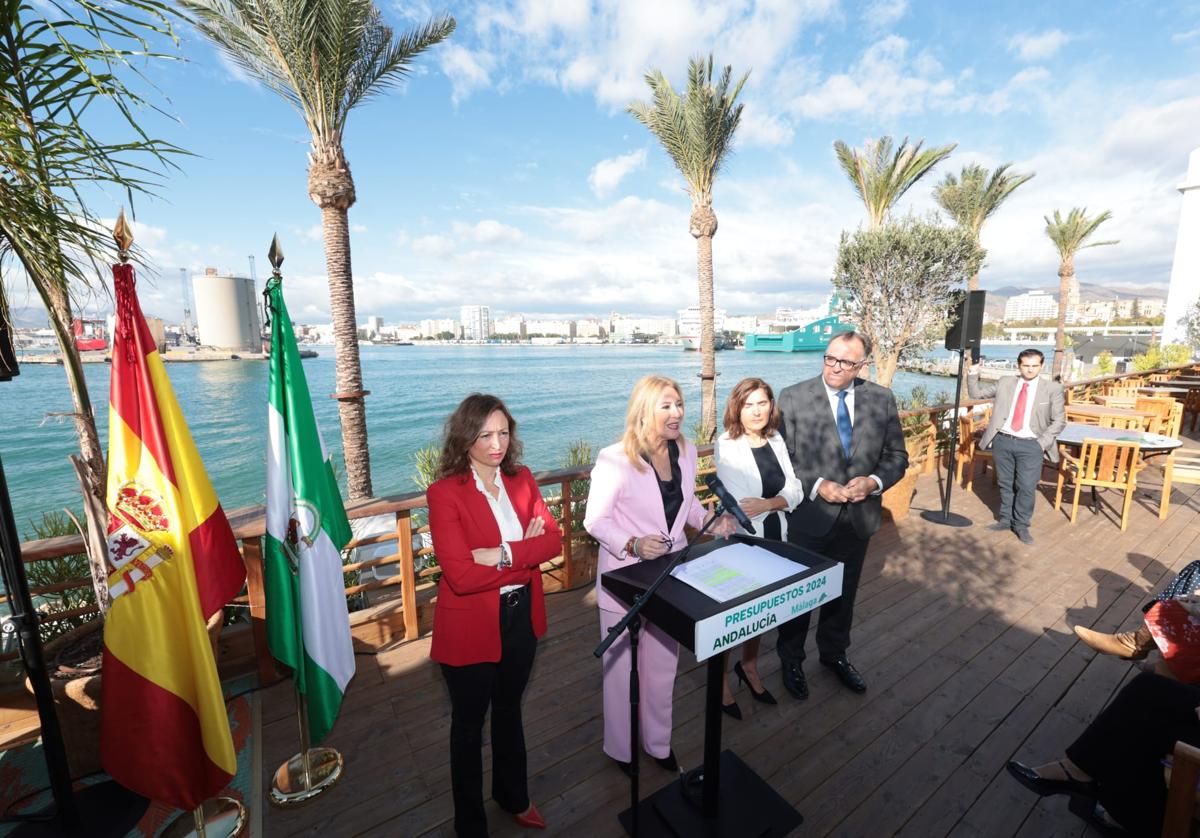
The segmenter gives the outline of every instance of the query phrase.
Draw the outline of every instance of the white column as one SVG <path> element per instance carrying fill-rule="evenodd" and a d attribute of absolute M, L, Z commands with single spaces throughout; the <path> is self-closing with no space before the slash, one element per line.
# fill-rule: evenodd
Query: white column
<path fill-rule="evenodd" d="M 1183 195 L 1179 228 L 1164 319 L 1162 345 L 1186 341 L 1186 330 L 1179 323 L 1180 319 L 1186 316 L 1188 310 L 1200 297 L 1200 147 L 1191 152 L 1186 180 L 1178 189 Z"/>

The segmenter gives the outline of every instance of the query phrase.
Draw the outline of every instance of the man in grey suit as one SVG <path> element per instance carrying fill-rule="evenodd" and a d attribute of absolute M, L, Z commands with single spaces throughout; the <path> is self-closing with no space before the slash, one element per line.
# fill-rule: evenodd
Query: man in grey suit
<path fill-rule="evenodd" d="M 1018 357 L 1019 376 L 1006 376 L 994 385 L 979 382 L 979 363 L 972 364 L 968 370 L 968 393 L 972 399 L 995 398 L 991 419 L 979 442 L 980 448 L 992 450 L 1000 494 L 1000 506 L 997 521 L 987 528 L 993 530 L 1012 530 L 1023 543 L 1032 545 L 1033 539 L 1029 531 L 1033 514 L 1036 489 L 1042 472 L 1043 454 L 1056 464 L 1060 458 L 1055 440 L 1066 424 L 1064 391 L 1060 383 L 1040 378 L 1045 356 L 1037 349 L 1026 349 Z"/>
<path fill-rule="evenodd" d="M 866 683 L 847 658 L 854 603 L 870 536 L 878 529 L 881 513 L 881 493 L 905 475 L 908 458 L 896 402 L 891 390 L 857 377 L 870 353 L 870 338 L 852 331 L 835 336 L 826 347 L 822 375 L 783 389 L 779 398 L 782 431 L 797 476 L 808 494 L 789 517 L 789 541 L 844 564 L 842 595 L 821 607 L 816 638 L 820 662 L 834 670 L 842 683 L 857 693 L 865 691 Z M 806 699 L 810 693 L 801 665 L 805 657 L 804 647 L 811 614 L 807 613 L 780 626 L 777 650 L 781 660 L 784 687 L 797 699 Z"/>

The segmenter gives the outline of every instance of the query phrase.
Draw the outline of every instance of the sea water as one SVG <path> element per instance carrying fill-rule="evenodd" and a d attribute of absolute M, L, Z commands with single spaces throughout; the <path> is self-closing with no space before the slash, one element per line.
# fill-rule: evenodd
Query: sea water
<path fill-rule="evenodd" d="M 674 377 L 682 386 L 686 409 L 684 425 L 689 436 L 699 416 L 699 355 L 674 346 L 638 345 L 519 346 L 515 345 L 418 345 L 401 347 L 361 346 L 368 429 L 374 491 L 377 496 L 415 491 L 414 452 L 439 441 L 444 420 L 466 394 L 485 391 L 503 398 L 516 419 L 525 448 L 524 462 L 536 470 L 561 467 L 571 442 L 586 439 L 596 451 L 620 437 L 629 390 L 640 376 L 653 373 Z M 263 502 L 265 490 L 267 362 L 259 360 L 168 363 L 166 368 L 202 460 L 226 510 Z M 62 367 L 26 364 L 12 382 L 0 383 L 0 450 L 21 538 L 34 537 L 30 523 L 46 511 L 81 508 L 78 483 L 66 457 L 79 451 L 74 425 L 68 416 L 73 407 Z M 821 363 L 817 353 L 751 353 L 736 350 L 717 353 L 718 425 L 729 390 L 744 376 L 760 376 L 777 390 L 817 374 Z M 322 346 L 317 357 L 303 361 L 318 422 L 344 482 L 337 403 L 328 396 L 334 391 L 334 347 Z M 107 443 L 108 364 L 91 364 L 84 367 L 102 443 Z M 902 397 L 921 384 L 934 396 L 953 397 L 953 380 L 900 372 L 892 386 Z M 1001 357 L 1007 348 L 987 347 L 989 357 Z"/>

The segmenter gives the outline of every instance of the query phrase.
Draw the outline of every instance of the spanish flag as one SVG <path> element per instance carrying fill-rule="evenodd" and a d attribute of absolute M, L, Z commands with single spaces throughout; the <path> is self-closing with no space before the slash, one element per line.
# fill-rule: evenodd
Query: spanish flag
<path fill-rule="evenodd" d="M 137 299 L 132 265 L 113 267 L 117 315 L 112 348 L 107 494 L 110 609 L 105 621 L 102 690 L 101 754 L 104 767 L 120 784 L 148 798 L 189 811 L 221 790 L 236 772 L 235 752 L 206 622 L 242 589 L 246 573 L 232 532 L 197 453 Z"/>

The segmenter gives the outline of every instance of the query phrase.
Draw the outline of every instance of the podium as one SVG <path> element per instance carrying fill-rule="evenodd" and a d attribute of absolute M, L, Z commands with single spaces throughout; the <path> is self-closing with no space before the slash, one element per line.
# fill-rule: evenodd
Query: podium
<path fill-rule="evenodd" d="M 697 661 L 707 660 L 705 711 L 704 759 L 698 794 L 689 773 L 638 803 L 639 832 L 653 836 L 713 837 L 784 836 L 803 822 L 800 814 L 730 750 L 721 750 L 723 652 L 826 603 L 841 594 L 843 565 L 791 544 L 739 535 L 694 546 L 688 561 L 718 551 L 733 541 L 754 545 L 804 565 L 795 575 L 726 602 L 718 602 L 678 579 L 668 578 L 643 608 L 643 615 L 696 656 Z M 601 575 L 603 588 L 628 606 L 655 581 L 674 554 L 638 563 Z M 618 816 L 626 831 L 630 831 L 631 808 Z"/>

